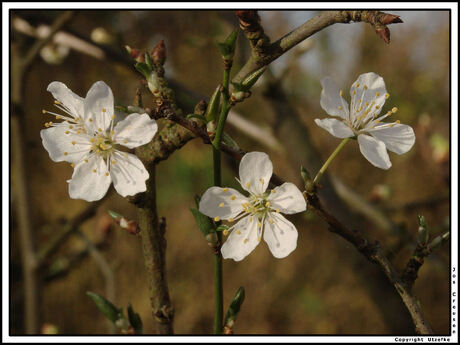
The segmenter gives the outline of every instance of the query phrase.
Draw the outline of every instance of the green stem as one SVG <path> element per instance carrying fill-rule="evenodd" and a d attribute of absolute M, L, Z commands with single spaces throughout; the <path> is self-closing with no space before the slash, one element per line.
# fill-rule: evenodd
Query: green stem
<path fill-rule="evenodd" d="M 313 181 L 313 184 L 317 184 L 322 176 L 325 172 L 332 161 L 345 145 L 350 139 L 351 138 L 346 138 L 342 140 L 342 141 L 337 147 L 324 164 L 319 171 L 315 177 Z"/>

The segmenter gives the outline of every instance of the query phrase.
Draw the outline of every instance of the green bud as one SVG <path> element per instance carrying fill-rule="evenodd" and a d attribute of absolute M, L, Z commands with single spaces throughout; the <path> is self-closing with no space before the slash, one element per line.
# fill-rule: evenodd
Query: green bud
<path fill-rule="evenodd" d="M 241 84 L 246 92 L 247 91 L 257 82 L 257 81 L 262 75 L 265 71 L 267 67 L 265 66 L 257 70 L 251 74 L 245 79 L 243 81 Z"/>
<path fill-rule="evenodd" d="M 220 92 L 221 87 L 219 84 L 216 89 L 211 97 L 211 98 L 206 109 L 205 116 L 205 117 L 208 122 L 210 121 L 214 121 L 216 118 L 218 114 L 220 102 L 221 90 Z"/>
<path fill-rule="evenodd" d="M 213 221 L 208 217 L 201 213 L 198 209 L 194 208 L 190 208 L 191 211 L 194 217 L 198 227 L 202 233 L 205 237 L 209 234 L 211 233 L 215 233 L 215 227 Z"/>
<path fill-rule="evenodd" d="M 450 236 L 450 234 L 451 233 L 447 232 L 443 234 L 439 236 L 438 236 L 429 244 L 429 248 L 432 250 L 438 249 L 441 245 L 445 243 L 449 240 Z"/>
<path fill-rule="evenodd" d="M 304 166 L 301 166 L 301 176 L 304 182 L 306 183 L 311 180 L 311 176 L 309 172 L 308 172 Z"/>
<path fill-rule="evenodd" d="M 87 294 L 93 301 L 96 305 L 96 306 L 108 319 L 114 323 L 121 318 L 122 318 L 122 314 L 121 309 L 117 308 L 113 304 L 103 297 L 93 292 L 88 291 Z"/>
<path fill-rule="evenodd" d="M 114 219 L 116 220 L 119 219 L 123 218 L 123 215 L 120 214 L 114 211 L 110 210 L 108 210 L 109 215 Z"/>
<path fill-rule="evenodd" d="M 151 70 L 155 69 L 154 68 L 154 64 L 151 58 L 149 53 L 147 52 L 145 52 L 145 62 L 150 69 Z"/>
<path fill-rule="evenodd" d="M 225 41 L 221 43 L 217 43 L 220 52 L 223 58 L 227 60 L 231 60 L 233 57 L 235 50 L 236 43 L 236 39 L 237 39 L 239 31 L 237 27 L 235 30 L 233 30 L 231 34 L 227 37 Z"/>
<path fill-rule="evenodd" d="M 211 247 L 215 247 L 217 245 L 218 241 L 217 233 L 215 232 L 214 232 L 207 234 L 205 237 L 206 241 L 207 241 L 209 246 Z"/>
<path fill-rule="evenodd" d="M 142 321 L 139 314 L 134 312 L 134 311 L 132 308 L 131 304 L 129 304 L 127 309 L 128 313 L 128 317 L 129 321 L 135 332 L 135 334 L 142 334 L 143 332 L 143 328 Z"/>
<path fill-rule="evenodd" d="M 161 88 L 157 73 L 154 71 L 152 71 L 147 77 L 146 79 L 148 84 L 148 87 L 154 96 L 158 96 L 160 92 L 160 88 Z"/>
<path fill-rule="evenodd" d="M 135 68 L 146 78 L 148 78 L 148 77 L 152 71 L 152 70 L 146 63 L 142 62 L 139 62 L 135 64 Z"/>
<path fill-rule="evenodd" d="M 241 306 L 244 301 L 245 297 L 245 292 L 244 287 L 240 287 L 235 294 L 226 313 L 224 321 L 224 325 L 230 328 L 232 328 L 240 310 Z"/>
<path fill-rule="evenodd" d="M 419 220 L 418 237 L 418 242 L 423 245 L 425 245 L 428 243 L 429 237 L 429 233 L 427 229 L 427 226 L 425 218 L 423 215 L 418 215 Z"/>

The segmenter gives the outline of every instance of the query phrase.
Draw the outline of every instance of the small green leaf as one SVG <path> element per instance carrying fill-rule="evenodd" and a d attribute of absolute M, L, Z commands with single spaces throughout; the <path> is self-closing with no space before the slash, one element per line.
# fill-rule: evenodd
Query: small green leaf
<path fill-rule="evenodd" d="M 237 29 L 233 30 L 231 34 L 226 38 L 224 42 L 220 43 L 217 43 L 220 52 L 224 59 L 232 59 L 234 54 L 236 44 L 236 40 L 238 35 L 239 30 Z"/>
<path fill-rule="evenodd" d="M 127 107 L 119 105 L 116 105 L 114 108 L 119 111 L 126 113 L 128 113 L 128 111 Z"/>
<path fill-rule="evenodd" d="M 135 64 L 135 68 L 146 78 L 151 74 L 152 70 L 147 64 L 142 62 L 139 62 Z"/>
<path fill-rule="evenodd" d="M 215 232 L 215 227 L 213 221 L 208 217 L 201 213 L 198 209 L 194 208 L 190 208 L 191 211 L 196 221 L 198 227 L 205 237 L 211 233 Z"/>
<path fill-rule="evenodd" d="M 244 89 L 244 91 L 248 91 L 257 81 L 262 75 L 265 71 L 267 67 L 265 66 L 257 70 L 251 74 L 241 83 Z"/>
<path fill-rule="evenodd" d="M 88 291 L 87 294 L 93 301 L 96 305 L 99 310 L 111 321 L 114 323 L 121 317 L 122 317 L 122 313 L 120 309 L 115 306 L 109 301 L 103 297 L 93 292 Z"/>
<path fill-rule="evenodd" d="M 423 245 L 425 245 L 428 243 L 429 237 L 429 233 L 427 227 L 426 221 L 424 216 L 422 215 L 418 215 L 419 220 L 418 237 L 418 242 Z"/>
<path fill-rule="evenodd" d="M 304 182 L 306 183 L 306 182 L 311 180 L 311 176 L 309 172 L 308 172 L 304 166 L 301 166 L 301 175 Z"/>
<path fill-rule="evenodd" d="M 233 327 L 234 322 L 236 319 L 240 310 L 241 306 L 244 301 L 245 297 L 245 292 L 244 287 L 240 287 L 235 294 L 225 316 L 224 322 L 224 326 L 225 325 L 231 328 Z"/>
<path fill-rule="evenodd" d="M 110 210 L 108 210 L 109 215 L 114 219 L 117 220 L 115 219 L 120 219 L 124 217 L 120 214 L 114 211 Z"/>
<path fill-rule="evenodd" d="M 218 113 L 220 102 L 221 94 L 220 90 L 222 86 L 218 85 L 210 99 L 208 106 L 207 106 L 205 114 L 206 122 L 212 121 L 216 119 Z"/>
<path fill-rule="evenodd" d="M 152 70 L 154 69 L 154 64 L 148 52 L 145 52 L 145 61 L 149 69 Z"/>
<path fill-rule="evenodd" d="M 217 232 L 222 231 L 228 230 L 229 228 L 229 226 L 225 225 L 219 225 L 216 229 Z"/>
<path fill-rule="evenodd" d="M 127 308 L 128 316 L 129 321 L 134 330 L 136 334 L 142 334 L 143 332 L 143 328 L 142 321 L 139 314 L 134 312 L 130 303 Z"/>

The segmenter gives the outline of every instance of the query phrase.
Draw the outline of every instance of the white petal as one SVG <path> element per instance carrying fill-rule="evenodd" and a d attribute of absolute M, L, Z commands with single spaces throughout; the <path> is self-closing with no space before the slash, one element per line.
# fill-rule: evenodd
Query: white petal
<path fill-rule="evenodd" d="M 262 152 L 251 152 L 244 155 L 240 162 L 239 169 L 240 182 L 241 182 L 243 188 L 248 191 L 259 195 L 265 192 L 273 172 L 273 165 L 268 155 Z"/>
<path fill-rule="evenodd" d="M 72 199 L 82 199 L 88 201 L 94 201 L 99 200 L 104 197 L 111 183 L 111 177 L 106 175 L 107 171 L 107 167 L 102 157 L 95 154 L 93 154 L 88 158 L 88 162 L 83 161 L 76 165 L 73 173 L 72 178 L 69 182 L 69 194 Z"/>
<path fill-rule="evenodd" d="M 276 187 L 271 193 L 267 199 L 270 203 L 270 207 L 273 209 L 279 209 L 283 213 L 288 214 L 292 214 L 302 212 L 306 210 L 306 204 L 305 199 L 300 191 L 295 184 L 289 182 L 285 182 L 280 186 Z"/>
<path fill-rule="evenodd" d="M 353 109 L 351 109 L 351 119 L 354 120 L 357 115 L 360 115 L 366 111 L 369 107 L 371 110 L 368 115 L 368 117 L 373 116 L 373 114 L 379 114 L 381 111 L 386 99 L 386 94 L 387 92 L 383 78 L 373 72 L 368 72 L 370 73 L 361 74 L 358 78 L 352 85 L 350 91 Z M 362 105 L 362 112 L 357 111 Z M 370 105 L 366 106 L 366 101 Z"/>
<path fill-rule="evenodd" d="M 236 218 L 237 215 L 243 211 L 242 205 L 248 202 L 247 198 L 234 189 L 217 187 L 210 187 L 203 195 L 199 204 L 199 211 L 205 215 L 212 218 L 218 217 L 222 219 Z"/>
<path fill-rule="evenodd" d="M 257 226 L 258 222 L 256 218 L 252 216 L 247 216 L 239 221 L 235 226 L 234 230 L 230 234 L 228 238 L 221 248 L 221 252 L 224 259 L 232 259 L 236 261 L 240 261 L 253 251 L 258 244 L 259 243 Z"/>
<path fill-rule="evenodd" d="M 385 143 L 387 149 L 398 154 L 403 154 L 407 152 L 411 149 L 415 142 L 415 135 L 413 130 L 410 126 L 402 124 L 394 124 L 393 127 L 388 127 L 387 125 L 377 126 L 375 128 L 368 131 L 373 137 Z"/>
<path fill-rule="evenodd" d="M 338 116 L 344 119 L 349 119 L 349 107 L 347 102 L 343 98 L 340 94 L 340 90 L 339 89 L 331 77 L 326 77 L 321 80 L 321 84 L 323 88 L 321 94 L 321 98 L 320 102 L 321 106 L 329 115 L 334 116 Z"/>
<path fill-rule="evenodd" d="M 280 214 L 275 213 L 271 213 L 273 224 L 270 223 L 270 218 L 265 220 L 264 229 L 264 239 L 274 257 L 279 258 L 283 258 L 287 256 L 296 248 L 297 244 L 298 233 L 296 228 L 293 224 Z"/>
<path fill-rule="evenodd" d="M 315 123 L 319 126 L 328 131 L 329 133 L 338 138 L 343 138 L 352 137 L 355 135 L 351 129 L 345 124 L 341 121 L 336 119 L 330 118 L 326 118 L 324 119 L 315 119 Z"/>
<path fill-rule="evenodd" d="M 146 191 L 146 185 L 145 181 L 149 178 L 149 174 L 138 157 L 132 154 L 115 151 L 116 152 L 110 156 L 110 175 L 113 181 L 116 191 L 123 197 Z"/>
<path fill-rule="evenodd" d="M 142 114 L 132 113 L 114 127 L 114 141 L 119 144 L 130 148 L 134 148 L 149 143 L 157 131 L 158 127 L 156 121 L 152 119 L 146 114 Z"/>
<path fill-rule="evenodd" d="M 64 161 L 72 163 L 77 163 L 83 160 L 85 156 L 87 156 L 91 147 L 89 140 L 86 135 L 78 135 L 70 131 L 69 130 L 67 121 L 56 126 L 41 130 L 40 134 L 44 148 L 48 151 L 50 157 L 53 161 L 58 162 Z M 73 146 L 72 142 L 76 143 Z"/>
<path fill-rule="evenodd" d="M 51 92 L 54 98 L 65 106 L 74 117 L 79 117 L 84 118 L 84 99 L 73 92 L 64 84 L 61 82 L 55 81 L 48 84 L 47 91 Z"/>
<path fill-rule="evenodd" d="M 385 144 L 381 141 L 374 138 L 368 135 L 360 134 L 358 137 L 358 141 L 360 150 L 364 157 L 373 165 L 379 168 L 385 169 L 389 169 L 392 165 L 389 159 Z"/>
<path fill-rule="evenodd" d="M 109 86 L 102 81 L 95 82 L 88 92 L 84 101 L 85 119 L 85 124 L 91 128 L 95 133 L 99 128 L 103 131 L 109 128 L 112 117 L 114 114 L 114 100 L 112 92 Z"/>

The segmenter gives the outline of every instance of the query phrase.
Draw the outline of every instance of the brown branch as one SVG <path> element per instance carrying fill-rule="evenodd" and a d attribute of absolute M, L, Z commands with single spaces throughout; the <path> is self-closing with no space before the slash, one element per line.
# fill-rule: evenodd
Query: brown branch
<path fill-rule="evenodd" d="M 37 334 L 39 331 L 40 317 L 40 280 L 38 274 L 38 268 L 35 250 L 35 242 L 32 229 L 33 222 L 30 207 L 28 181 L 25 166 L 26 159 L 23 146 L 24 140 L 22 136 L 21 126 L 20 122 L 24 120 L 25 112 L 23 106 L 26 93 L 25 90 L 26 78 L 32 64 L 42 47 L 51 40 L 53 35 L 69 21 L 72 16 L 72 12 L 65 12 L 56 19 L 52 25 L 49 35 L 41 40 L 36 41 L 22 59 L 18 47 L 11 45 L 12 56 L 11 73 L 12 86 L 11 91 L 12 116 L 11 118 L 12 142 L 14 161 L 13 167 L 17 178 L 17 182 L 15 186 L 18 204 L 17 211 L 20 240 L 24 285 L 24 294 L 25 334 Z"/>
<path fill-rule="evenodd" d="M 258 56 L 263 56 L 266 54 L 266 50 L 269 48 L 270 40 L 266 34 L 265 36 L 264 30 L 260 23 L 260 18 L 256 10 L 236 10 L 235 13 L 239 20 L 239 26 L 243 31 L 251 46 L 252 53 Z"/>
<path fill-rule="evenodd" d="M 319 31 L 331 25 L 338 23 L 363 22 L 370 24 L 375 29 L 377 34 L 388 44 L 390 41 L 390 34 L 386 25 L 394 23 L 401 23 L 399 16 L 377 11 L 324 11 L 270 45 L 269 47 L 263 50 L 264 54 L 253 54 L 233 79 L 233 82 L 240 83 L 248 76 L 260 68 L 267 65 L 282 55 L 302 41 Z"/>
<path fill-rule="evenodd" d="M 391 263 L 386 257 L 377 241 L 370 240 L 358 231 L 348 229 L 333 216 L 324 210 L 316 194 L 307 194 L 308 206 L 320 217 L 327 222 L 329 226 L 329 230 L 335 233 L 354 245 L 358 251 L 366 257 L 370 261 L 378 264 L 380 268 L 397 291 L 411 316 L 415 327 L 415 331 L 419 334 L 433 334 L 431 327 L 424 316 L 418 301 L 412 293 L 407 287 L 400 274 L 396 271 Z"/>

